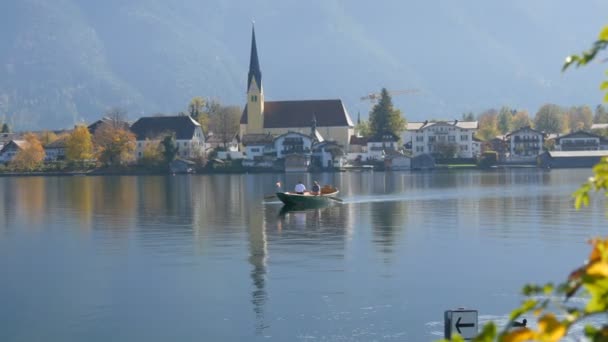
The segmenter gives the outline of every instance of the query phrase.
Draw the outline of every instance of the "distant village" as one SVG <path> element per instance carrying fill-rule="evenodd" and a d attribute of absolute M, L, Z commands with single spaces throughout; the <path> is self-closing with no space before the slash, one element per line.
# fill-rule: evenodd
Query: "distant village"
<path fill-rule="evenodd" d="M 355 125 L 342 100 L 337 99 L 266 101 L 264 91 L 255 35 L 253 29 L 247 87 L 247 100 L 244 109 L 216 120 L 213 132 L 197 110 L 178 115 L 142 117 L 131 123 L 118 110 L 112 111 L 87 126 L 81 125 L 65 131 L 11 132 L 4 124 L 0 138 L 0 173 L 41 172 L 165 172 L 179 173 L 200 172 L 295 172 L 369 170 L 425 170 L 437 168 L 517 166 L 534 166 L 548 168 L 593 166 L 601 157 L 608 156 L 608 140 L 602 136 L 608 129 L 608 123 L 592 123 L 589 117 L 573 124 L 568 133 L 556 132 L 548 133 L 538 127 L 533 128 L 530 118 L 511 124 L 520 113 L 512 112 L 480 116 L 477 121 L 473 115 L 464 115 L 459 119 L 406 122 L 398 130 L 388 124 L 370 131 L 369 124 L 358 119 Z M 384 89 L 373 97 L 390 103 L 390 92 Z M 502 126 L 502 131 L 487 129 L 488 125 Z M 509 124 L 494 122 L 490 120 L 508 120 Z"/>

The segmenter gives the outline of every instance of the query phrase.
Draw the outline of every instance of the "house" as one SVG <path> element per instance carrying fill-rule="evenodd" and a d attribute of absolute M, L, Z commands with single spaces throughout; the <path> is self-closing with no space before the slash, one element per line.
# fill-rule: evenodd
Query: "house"
<path fill-rule="evenodd" d="M 531 128 L 530 126 L 526 126 L 509 133 L 505 137 L 507 144 L 507 149 L 508 151 L 506 161 L 509 162 L 535 162 L 538 155 L 540 155 L 543 151 L 545 133 Z"/>
<path fill-rule="evenodd" d="M 388 152 L 384 159 L 385 163 L 385 169 L 393 171 L 406 170 L 410 170 L 411 168 L 412 158 L 400 152 L 394 150 Z"/>
<path fill-rule="evenodd" d="M 584 131 L 580 130 L 555 138 L 555 151 L 580 151 L 603 150 L 608 149 L 608 142 L 601 136 Z"/>
<path fill-rule="evenodd" d="M 388 153 L 399 150 L 399 136 L 389 132 L 377 134 L 367 140 L 367 160 L 383 160 Z"/>
<path fill-rule="evenodd" d="M 318 131 L 322 134 L 325 139 L 335 141 L 344 147 L 348 147 L 350 137 L 354 132 L 354 125 L 341 99 L 310 100 L 266 101 L 262 81 L 262 75 L 259 62 L 254 28 L 252 28 L 251 50 L 247 86 L 247 101 L 240 122 L 240 135 L 243 140 L 248 134 L 269 134 L 278 136 L 290 132 L 296 132 L 307 134 L 310 130 L 310 122 L 316 118 Z"/>
<path fill-rule="evenodd" d="M 580 150 L 576 151 L 546 151 L 538 157 L 538 166 L 546 168 L 583 168 L 581 167 L 589 168 L 597 164 L 604 157 L 608 157 L 608 150 Z"/>
<path fill-rule="evenodd" d="M 367 147 L 368 139 L 367 137 L 363 137 L 352 135 L 350 139 L 348 150 L 347 159 L 349 162 L 360 163 L 367 159 Z"/>
<path fill-rule="evenodd" d="M 65 135 L 44 146 L 45 156 L 44 160 L 47 162 L 58 161 L 65 160 L 66 154 L 66 145 L 68 137 Z"/>
<path fill-rule="evenodd" d="M 245 158 L 249 160 L 253 160 L 260 159 L 265 155 L 269 155 L 276 158 L 276 152 L 274 142 L 274 136 L 270 134 L 248 134 L 243 137 L 242 142 L 245 152 Z"/>
<path fill-rule="evenodd" d="M 189 116 L 180 115 L 178 116 L 167 116 L 145 117 L 140 118 L 132 125 L 130 129 L 136 136 L 136 155 L 137 159 L 142 158 L 144 149 L 150 144 L 159 144 L 164 137 L 169 134 L 174 134 L 177 147 L 178 147 L 177 156 L 184 159 L 190 159 L 204 156 L 205 146 L 205 138 L 203 132 L 199 123 L 194 120 Z"/>
<path fill-rule="evenodd" d="M 441 121 L 431 122 L 427 121 L 421 122 L 408 122 L 406 130 L 402 136 L 404 144 L 411 146 L 412 156 L 418 156 L 424 154 L 437 154 L 443 144 L 455 145 L 456 156 L 460 158 L 474 158 L 480 153 L 480 144 L 472 139 L 478 128 L 478 121 L 463 121 L 455 120 L 453 121 Z"/>
<path fill-rule="evenodd" d="M 235 152 L 239 150 L 239 137 L 238 132 L 228 133 L 216 133 L 210 132 L 206 138 L 206 148 L 209 150 L 218 150 L 231 152 Z"/>
<path fill-rule="evenodd" d="M 128 130 L 130 125 L 129 122 L 122 120 L 115 120 L 111 118 L 107 117 L 103 117 L 102 119 L 96 121 L 88 126 L 87 127 L 91 135 L 94 135 L 95 133 L 103 124 L 116 125 L 123 129 Z"/>
<path fill-rule="evenodd" d="M 4 163 L 6 164 L 12 161 L 16 154 L 23 149 L 30 145 L 26 140 L 11 140 L 4 145 L 0 151 L 0 163 Z"/>
<path fill-rule="evenodd" d="M 504 135 L 498 135 L 485 143 L 485 145 L 482 145 L 481 153 L 489 151 L 493 151 L 497 153 L 498 161 L 500 162 L 504 162 L 506 158 L 508 149 L 508 145 L 506 139 Z"/>
<path fill-rule="evenodd" d="M 345 153 L 342 147 L 338 143 L 331 141 L 323 141 L 314 144 L 312 148 L 312 154 L 311 165 L 316 168 L 325 169 L 333 169 L 340 168 L 344 166 L 345 160 Z"/>

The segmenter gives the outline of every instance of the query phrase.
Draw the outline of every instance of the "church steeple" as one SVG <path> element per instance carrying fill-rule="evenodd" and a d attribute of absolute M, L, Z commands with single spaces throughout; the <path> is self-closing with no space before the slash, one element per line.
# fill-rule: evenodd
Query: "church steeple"
<path fill-rule="evenodd" d="M 249 68 L 247 90 L 251 85 L 252 79 L 255 79 L 258 88 L 261 90 L 261 81 L 262 77 L 260 69 L 256 43 L 255 32 L 255 28 L 252 23 L 252 33 L 251 46 L 250 63 Z"/>

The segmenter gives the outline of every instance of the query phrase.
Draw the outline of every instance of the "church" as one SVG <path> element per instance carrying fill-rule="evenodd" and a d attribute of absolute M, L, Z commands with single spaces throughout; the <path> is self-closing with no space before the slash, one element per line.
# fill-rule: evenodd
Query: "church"
<path fill-rule="evenodd" d="M 240 131 L 241 141 L 247 141 L 249 137 L 264 135 L 277 136 L 290 132 L 295 132 L 306 134 L 311 133 L 311 126 L 315 121 L 317 130 L 326 141 L 334 141 L 347 150 L 350 136 L 354 134 L 354 125 L 341 99 L 308 100 L 266 101 L 262 83 L 262 75 L 259 62 L 256 43 L 255 28 L 252 28 L 250 62 L 247 83 L 247 102 L 240 121 Z"/>

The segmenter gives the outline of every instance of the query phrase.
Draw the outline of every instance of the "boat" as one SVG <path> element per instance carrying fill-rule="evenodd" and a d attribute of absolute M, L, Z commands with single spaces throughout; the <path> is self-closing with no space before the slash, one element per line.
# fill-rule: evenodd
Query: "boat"
<path fill-rule="evenodd" d="M 276 195 L 286 206 L 309 207 L 315 207 L 327 205 L 335 201 L 341 201 L 339 198 L 335 197 L 339 192 L 339 189 L 329 186 L 325 186 L 321 189 L 321 193 L 318 195 L 314 195 L 309 192 L 305 192 L 304 194 L 300 194 L 292 192 L 277 192 Z"/>

